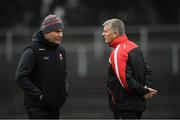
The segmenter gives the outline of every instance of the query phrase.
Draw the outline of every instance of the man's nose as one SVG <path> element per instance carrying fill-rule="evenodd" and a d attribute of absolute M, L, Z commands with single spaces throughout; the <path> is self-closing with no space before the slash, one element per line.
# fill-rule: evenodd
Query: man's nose
<path fill-rule="evenodd" d="M 100 35 L 104 36 L 104 32 Z"/>

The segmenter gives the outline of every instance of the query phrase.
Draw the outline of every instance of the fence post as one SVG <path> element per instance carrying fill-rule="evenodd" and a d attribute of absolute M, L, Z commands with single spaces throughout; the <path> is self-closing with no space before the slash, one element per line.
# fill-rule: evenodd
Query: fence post
<path fill-rule="evenodd" d="M 147 28 L 143 27 L 141 27 L 140 30 L 140 46 L 143 52 L 145 58 L 149 57 L 148 56 L 148 33 Z"/>
<path fill-rule="evenodd" d="M 179 67 L 178 64 L 179 66 L 178 53 L 178 45 L 175 44 L 171 46 L 173 47 L 171 48 L 172 52 L 172 71 L 175 76 L 176 74 L 177 76 Z"/>
<path fill-rule="evenodd" d="M 93 44 L 94 48 L 91 48 L 94 50 L 94 54 L 95 58 L 99 60 L 100 59 L 103 57 L 103 52 L 104 46 L 102 42 L 103 42 L 101 34 L 101 31 L 99 29 L 95 29 L 94 32 L 94 41 L 93 42 L 94 46 Z"/>
<path fill-rule="evenodd" d="M 6 48 L 6 58 L 7 62 L 11 62 L 12 58 L 12 45 L 13 39 L 12 41 L 13 37 L 12 39 L 13 35 L 11 30 L 8 30 L 6 33 L 6 44 L 5 42 Z"/>
<path fill-rule="evenodd" d="M 78 48 L 77 52 L 78 56 L 77 56 L 78 58 L 77 63 L 78 61 L 77 67 L 78 71 L 78 75 L 81 77 L 83 77 L 87 75 L 87 48 L 84 46 L 80 44 L 79 46 L 78 44 Z"/>

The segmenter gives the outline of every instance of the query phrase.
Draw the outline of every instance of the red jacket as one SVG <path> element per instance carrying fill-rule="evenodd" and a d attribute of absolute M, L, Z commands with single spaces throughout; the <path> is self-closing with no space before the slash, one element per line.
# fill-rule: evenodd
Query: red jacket
<path fill-rule="evenodd" d="M 143 111 L 145 108 L 145 101 L 142 97 L 149 91 L 144 87 L 147 86 L 151 86 L 152 82 L 152 76 L 150 68 L 149 68 L 144 60 L 142 51 L 140 49 L 137 44 L 129 40 L 128 39 L 126 35 L 125 34 L 115 39 L 109 46 L 114 48 L 114 49 L 111 54 L 109 60 L 110 64 L 109 71 L 109 78 L 107 84 L 108 90 L 109 88 L 110 102 L 111 108 L 116 109 L 130 110 L 137 111 Z"/>

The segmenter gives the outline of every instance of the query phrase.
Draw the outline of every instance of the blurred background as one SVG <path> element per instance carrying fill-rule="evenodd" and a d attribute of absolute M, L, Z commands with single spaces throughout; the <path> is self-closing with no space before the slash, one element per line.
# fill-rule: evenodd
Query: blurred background
<path fill-rule="evenodd" d="M 153 87 L 158 90 L 158 95 L 148 101 L 148 110 L 144 113 L 143 118 L 180 118 L 179 110 L 180 108 L 180 86 L 180 62 L 180 1 L 178 0 L 114 0 L 32 0 L 28 1 L 22 0 L 6 0 L 1 2 L 0 7 L 1 14 L 0 19 L 0 118 L 27 118 L 27 117 L 23 104 L 23 92 L 15 82 L 14 77 L 18 61 L 23 48 L 31 42 L 31 38 L 34 32 L 38 30 L 44 17 L 51 13 L 51 14 L 55 14 L 62 18 L 65 25 L 64 37 L 62 43 L 67 51 L 68 74 L 69 86 L 69 95 L 67 100 L 61 110 L 61 118 L 67 119 L 94 118 L 99 119 L 112 118 L 112 114 L 109 109 L 106 89 L 106 85 L 108 64 L 108 60 L 110 52 L 110 48 L 106 45 L 104 43 L 101 36 L 102 30 L 102 23 L 109 18 L 121 18 L 125 23 L 127 36 L 133 41 L 140 45 L 143 51 L 145 57 L 153 71 Z"/>

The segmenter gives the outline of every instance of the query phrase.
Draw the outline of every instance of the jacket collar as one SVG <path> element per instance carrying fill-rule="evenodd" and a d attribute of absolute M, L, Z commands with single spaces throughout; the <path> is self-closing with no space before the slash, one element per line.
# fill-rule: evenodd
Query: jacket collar
<path fill-rule="evenodd" d="M 126 41 L 127 39 L 128 41 L 128 36 L 127 38 L 126 34 L 124 34 L 114 39 L 109 45 L 111 47 L 116 48 L 118 44 L 119 44 Z"/>
<path fill-rule="evenodd" d="M 59 45 L 49 42 L 47 39 L 46 40 L 42 32 L 42 30 L 37 30 L 39 31 L 35 32 L 32 38 L 32 42 L 40 42 L 46 46 L 50 48 L 57 48 Z"/>

